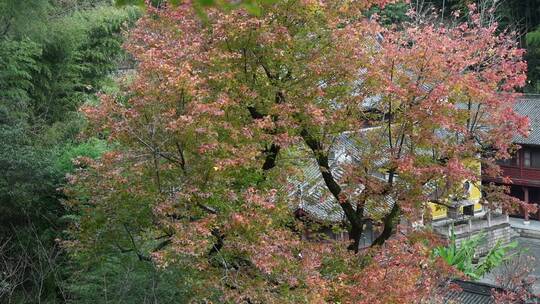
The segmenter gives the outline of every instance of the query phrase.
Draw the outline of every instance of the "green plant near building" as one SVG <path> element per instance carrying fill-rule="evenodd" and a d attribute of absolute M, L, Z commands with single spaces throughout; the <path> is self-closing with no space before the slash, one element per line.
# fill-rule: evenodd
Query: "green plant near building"
<path fill-rule="evenodd" d="M 436 247 L 433 251 L 434 257 L 440 257 L 447 263 L 456 268 L 470 278 L 474 280 L 480 279 L 514 255 L 510 252 L 518 246 L 516 241 L 504 245 L 500 240 L 489 250 L 486 256 L 475 262 L 476 258 L 475 254 L 479 248 L 486 240 L 486 236 L 484 232 L 462 241 L 459 247 L 456 243 L 456 237 L 452 229 L 448 246 L 442 246 Z"/>

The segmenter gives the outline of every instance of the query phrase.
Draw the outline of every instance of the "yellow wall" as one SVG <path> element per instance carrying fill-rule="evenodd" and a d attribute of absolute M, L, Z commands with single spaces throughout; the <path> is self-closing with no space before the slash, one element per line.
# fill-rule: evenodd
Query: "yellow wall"
<path fill-rule="evenodd" d="M 468 200 L 475 202 L 474 209 L 475 212 L 482 210 L 482 206 L 479 202 L 481 198 L 480 182 L 474 183 L 471 182 L 471 189 L 469 193 Z M 443 206 L 434 204 L 433 203 L 429 203 L 430 208 L 432 213 L 432 219 L 441 219 L 447 217 L 447 208 Z M 480 162 L 477 160 L 473 160 L 468 164 L 471 166 L 477 171 L 480 176 L 481 172 L 480 167 Z"/>
<path fill-rule="evenodd" d="M 447 208 L 443 206 L 432 204 L 434 203 L 429 203 L 432 210 L 432 217 L 434 220 L 438 219 L 442 219 L 447 217 Z M 474 207 L 474 211 L 477 212 L 482 210 L 482 208 L 481 204 L 475 204 Z"/>

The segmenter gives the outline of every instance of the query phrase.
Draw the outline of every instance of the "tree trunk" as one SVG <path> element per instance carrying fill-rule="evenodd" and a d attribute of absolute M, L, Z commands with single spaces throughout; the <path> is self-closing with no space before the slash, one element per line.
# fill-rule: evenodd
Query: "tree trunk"
<path fill-rule="evenodd" d="M 333 176 L 328 159 L 328 153 L 324 151 L 322 143 L 314 137 L 304 128 L 301 132 L 302 137 L 307 146 L 311 149 L 314 154 L 324 181 L 328 189 L 340 205 L 343 210 L 350 225 L 349 232 L 349 238 L 352 242 L 348 247 L 349 250 L 353 250 L 356 254 L 359 250 L 359 246 L 363 231 L 363 207 L 359 207 L 355 210 L 348 198 L 342 196 L 342 189 Z"/>
<path fill-rule="evenodd" d="M 393 234 L 394 230 L 395 227 L 397 223 L 397 219 L 399 218 L 400 211 L 397 202 L 395 202 L 389 214 L 386 215 L 383 221 L 384 225 L 384 228 L 382 233 L 376 239 L 372 244 L 371 246 L 376 246 L 384 244 L 385 241 Z"/>
<path fill-rule="evenodd" d="M 276 144 L 272 143 L 270 147 L 266 149 L 265 148 L 264 154 L 266 155 L 264 165 L 263 163 L 262 169 L 263 171 L 267 171 L 275 167 L 276 166 L 276 162 L 277 156 L 280 150 L 280 146 Z"/>

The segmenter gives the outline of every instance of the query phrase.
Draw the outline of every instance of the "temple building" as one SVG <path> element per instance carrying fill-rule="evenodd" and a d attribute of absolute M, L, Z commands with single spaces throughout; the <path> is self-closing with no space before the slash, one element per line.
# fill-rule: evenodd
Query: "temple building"
<path fill-rule="evenodd" d="M 523 202 L 540 204 L 540 96 L 528 95 L 518 100 L 515 106 L 515 111 L 522 115 L 530 117 L 530 133 L 528 137 L 516 136 L 513 142 L 521 147 L 512 158 L 503 161 L 499 161 L 504 176 L 510 178 L 511 183 L 504 183 L 502 179 L 491 179 L 484 176 L 483 183 L 494 182 L 498 184 L 509 186 L 511 195 L 524 201 Z M 530 215 L 523 213 L 512 214 L 511 216 L 521 217 L 525 218 L 526 224 Z M 540 220 L 540 208 L 537 213 L 530 216 L 536 220 Z"/>
<path fill-rule="evenodd" d="M 297 218 L 316 223 L 317 231 L 307 231 L 306 238 L 319 233 L 331 239 L 340 239 L 348 237 L 346 232 L 335 232 L 334 226 L 346 223 L 345 215 L 340 205 L 329 192 L 321 175 L 319 167 L 314 159 L 309 159 L 303 165 L 303 174 L 290 179 L 289 203 Z M 432 226 L 434 230 L 445 237 L 449 237 L 452 226 L 456 234 L 458 241 L 482 230 L 486 231 L 497 230 L 493 242 L 502 237 L 506 241 L 510 241 L 510 234 L 505 232 L 500 233 L 499 229 L 510 230 L 507 217 L 487 214 L 480 203 L 481 197 L 481 184 L 463 180 L 463 193 L 460 197 L 448 202 L 448 207 L 426 202 L 426 207 L 431 211 L 431 218 L 429 222 L 422 221 L 418 224 L 422 225 L 426 224 Z M 371 153 L 359 144 L 365 130 L 357 132 L 345 132 L 336 136 L 330 149 L 330 156 L 329 161 L 332 173 L 338 182 L 342 182 L 346 167 L 360 162 L 364 156 Z M 392 197 L 388 195 L 375 202 L 366 202 L 364 216 L 364 232 L 360 247 L 365 247 L 370 245 L 380 232 L 382 227 L 377 225 L 382 217 L 390 212 L 394 203 Z M 437 188 L 427 185 L 424 190 L 427 197 L 437 198 Z M 386 174 L 376 170 L 370 175 L 384 182 L 388 179 Z M 472 160 L 471 165 L 476 167 L 480 176 L 481 172 L 479 160 Z M 363 185 L 356 185 L 355 193 L 363 191 Z M 381 167 L 386 160 L 380 159 Z M 342 187 L 348 187 L 344 183 Z"/>

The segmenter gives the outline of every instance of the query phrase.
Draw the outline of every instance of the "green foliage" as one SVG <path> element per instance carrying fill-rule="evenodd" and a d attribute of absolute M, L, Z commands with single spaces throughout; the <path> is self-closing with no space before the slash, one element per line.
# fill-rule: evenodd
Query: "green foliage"
<path fill-rule="evenodd" d="M 450 16 L 451 12 L 458 10 L 462 11 L 460 12 L 468 11 L 467 6 L 467 5 L 476 1 L 472 0 L 474 1 L 468 0 L 434 0 L 430 2 L 436 6 L 434 7 L 436 7 L 442 10 L 445 16 Z"/>
<path fill-rule="evenodd" d="M 27 126 L 21 123 L 17 123 L 13 125 L 0 125 L 0 141 L 2 145 L 0 149 L 0 166 L 2 173 L 0 177 L 0 214 L 1 230 L 8 229 L 12 226 L 17 226 L 23 224 L 30 219 L 54 220 L 60 206 L 54 202 L 57 195 L 55 190 L 59 185 L 61 174 L 52 164 L 51 152 L 46 149 L 32 146 L 32 137 L 27 130 Z"/>
<path fill-rule="evenodd" d="M 81 156 L 96 158 L 109 148 L 105 142 L 97 139 L 81 140 L 77 136 L 85 125 L 84 120 L 75 112 L 83 103 L 96 101 L 95 93 L 101 91 L 104 85 L 110 85 L 110 79 L 120 62 L 127 60 L 122 49 L 123 31 L 138 18 L 139 11 L 134 8 L 116 8 L 104 1 L 66 0 L 47 0 L 25 1 L 5 0 L 0 2 L 0 143 L 0 240 L 12 237 L 17 230 L 17 244 L 9 254 L 15 256 L 28 254 L 31 258 L 23 271 L 27 274 L 25 289 L 18 289 L 10 300 L 25 303 L 43 302 L 54 303 L 59 295 L 57 285 L 66 273 L 55 273 L 54 282 L 48 279 L 46 284 L 40 287 L 30 282 L 39 272 L 36 264 L 41 256 L 36 250 L 47 251 L 55 246 L 54 239 L 59 237 L 66 224 L 65 210 L 61 203 L 63 195 L 60 189 L 65 185 L 65 174 L 74 170 L 71 159 Z M 34 248 L 38 240 L 42 249 Z M 8 301 L 0 296 L 0 302 Z"/>
<path fill-rule="evenodd" d="M 408 3 L 402 2 L 398 2 L 396 3 L 387 5 L 382 9 L 378 7 L 375 7 L 370 10 L 367 15 L 369 16 L 373 16 L 373 14 L 377 14 L 380 18 L 379 20 L 381 24 L 386 26 L 397 25 L 401 24 L 405 21 L 409 20 L 407 13 L 409 7 Z"/>
<path fill-rule="evenodd" d="M 24 113 L 25 105 L 30 101 L 30 93 L 34 86 L 32 76 L 40 70 L 40 66 L 38 62 L 42 50 L 39 44 L 28 39 L 17 41 L 10 39 L 0 40 L 0 102 L 0 123 L 9 123 L 13 117 Z"/>
<path fill-rule="evenodd" d="M 234 1 L 212 0 L 197 0 L 192 3 L 196 6 L 202 15 L 204 8 L 211 7 L 216 7 L 227 10 L 241 8 L 246 9 L 250 13 L 254 15 L 259 15 L 263 6 L 269 4 L 276 2 L 276 0 L 246 0 Z M 141 7 L 145 5 L 145 0 L 115 0 L 116 4 L 119 6 L 124 6 L 128 5 L 141 6 Z M 152 0 L 151 3 L 154 7 L 158 7 L 166 3 L 174 5 L 178 5 L 182 2 L 179 0 Z"/>
<path fill-rule="evenodd" d="M 35 84 L 34 89 L 31 93 L 33 101 L 33 110 L 42 114 L 43 119 L 50 123 L 56 121 L 61 120 L 67 111 L 74 111 L 85 101 L 98 91 L 100 86 L 123 58 L 124 54 L 121 48 L 122 30 L 136 19 L 138 11 L 130 7 L 120 10 L 109 7 L 101 7 L 90 11 L 78 12 L 57 21 L 49 26 L 50 31 L 42 45 L 43 53 L 40 59 L 42 66 L 39 73 L 33 76 Z"/>
<path fill-rule="evenodd" d="M 117 6 L 123 6 L 130 5 L 139 6 L 143 6 L 145 5 L 145 1 L 143 0 L 116 0 L 115 2 Z"/>
<path fill-rule="evenodd" d="M 103 75 L 107 75 L 112 72 L 117 68 L 119 60 L 126 59 L 122 49 L 122 40 L 121 33 L 124 28 L 132 25 L 139 15 L 139 11 L 132 8 L 127 8 L 120 10 L 109 8 L 101 8 L 84 14 L 80 14 L 75 22 L 78 23 L 87 24 L 86 39 L 79 47 L 80 52 L 77 61 L 81 66 L 83 79 L 87 81 L 86 88 L 94 92 L 101 86 L 103 79 Z"/>
<path fill-rule="evenodd" d="M 119 253 L 111 253 L 103 256 L 92 264 L 84 266 L 80 264 L 73 264 L 74 272 L 68 288 L 73 298 L 72 303 L 89 304 L 106 302 L 111 303 L 155 303 L 156 298 L 161 303 L 188 303 L 194 292 L 194 281 L 184 280 L 189 270 L 176 267 L 172 267 L 165 269 L 157 269 L 154 264 L 147 261 L 142 261 L 133 253 Z"/>
<path fill-rule="evenodd" d="M 62 148 L 56 161 L 56 165 L 57 169 L 61 172 L 72 172 L 74 169 L 73 160 L 78 157 L 87 157 L 95 159 L 101 156 L 104 152 L 108 150 L 108 147 L 105 141 L 96 138 L 92 138 L 84 142 L 76 144 L 74 143 L 69 143 Z"/>
<path fill-rule="evenodd" d="M 0 3 L 0 39 L 11 38 L 20 39 L 27 37 L 33 40 L 40 39 L 40 35 L 44 32 L 52 7 L 50 1 L 44 0 L 25 1 L 15 0 L 2 0 Z"/>
<path fill-rule="evenodd" d="M 501 29 L 508 28 L 517 31 L 520 35 L 519 41 L 522 48 L 526 48 L 525 58 L 528 64 L 528 83 L 525 89 L 525 93 L 540 93 L 540 27 L 540 6 L 536 0 L 508 0 L 501 3 L 497 12 L 497 16 L 500 20 Z"/>
<path fill-rule="evenodd" d="M 528 90 L 532 92 L 536 93 L 540 92 L 540 27 L 536 30 L 526 34 L 527 50 L 526 58 L 528 62 Z"/>
<path fill-rule="evenodd" d="M 51 210 L 56 214 L 61 207 L 57 201 L 60 195 L 57 189 L 62 183 L 63 176 L 73 168 L 68 158 L 80 155 L 95 157 L 104 150 L 104 144 L 95 140 L 77 144 L 75 137 L 82 126 L 81 118 L 71 114 L 86 100 L 90 99 L 113 70 L 123 55 L 121 48 L 121 33 L 125 22 L 132 22 L 136 17 L 136 11 L 128 8 L 122 10 L 104 7 L 84 12 L 77 12 L 58 19 L 48 25 L 49 32 L 40 31 L 25 38 L 17 39 L 17 32 L 10 32 L 10 36 L 0 40 L 0 139 L 3 144 L 0 148 L 0 167 L 3 173 L 0 179 L 0 198 L 4 228 L 33 214 L 39 218 L 48 217 L 46 210 Z M 13 7 L 19 7 L 17 3 L 6 2 L 0 11 L 6 14 L 2 18 L 14 17 Z"/>
<path fill-rule="evenodd" d="M 347 272 L 351 267 L 343 260 L 338 258 L 330 257 L 325 257 L 322 262 L 321 267 L 321 274 L 322 274 L 327 277 L 333 278 Z"/>
<path fill-rule="evenodd" d="M 485 234 L 479 234 L 469 239 L 463 240 L 458 248 L 456 244 L 456 237 L 452 229 L 450 239 L 450 243 L 446 246 L 439 246 L 433 250 L 433 256 L 441 258 L 450 265 L 455 267 L 466 275 L 472 279 L 476 280 L 480 279 L 485 275 L 511 257 L 511 255 L 508 255 L 509 251 L 517 247 L 517 242 L 515 241 L 508 244 L 502 244 L 499 240 L 490 250 L 486 256 L 477 263 L 474 263 L 475 258 L 475 254 L 480 245 L 485 241 Z"/>

